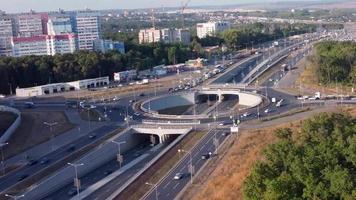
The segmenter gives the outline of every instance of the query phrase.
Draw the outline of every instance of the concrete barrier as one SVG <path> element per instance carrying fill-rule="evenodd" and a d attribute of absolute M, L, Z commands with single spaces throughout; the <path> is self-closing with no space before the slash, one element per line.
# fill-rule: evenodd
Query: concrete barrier
<path fill-rule="evenodd" d="M 117 153 L 117 145 L 111 142 L 113 140 L 127 141 L 125 145 L 122 145 L 121 149 L 122 153 L 128 150 L 133 146 L 137 145 L 139 141 L 134 139 L 134 135 L 131 133 L 131 129 L 127 129 L 109 139 L 104 143 L 96 148 L 92 151 L 73 163 L 83 163 L 83 166 L 78 167 L 78 177 L 80 177 L 95 169 L 103 164 L 108 162 L 116 157 Z M 38 183 L 38 184 L 31 187 L 30 190 L 24 193 L 26 199 L 40 199 L 63 187 L 64 186 L 73 182 L 75 175 L 74 168 L 68 165 L 47 178 Z"/>
<path fill-rule="evenodd" d="M 5 143 L 11 136 L 14 133 L 21 123 L 21 112 L 18 110 L 17 109 L 5 106 L 0 106 L 0 111 L 5 112 L 10 112 L 17 115 L 17 117 L 16 119 L 0 138 L 0 143 Z"/>
<path fill-rule="evenodd" d="M 147 162 L 146 166 L 142 169 L 130 179 L 121 187 L 116 191 L 109 197 L 105 200 L 112 200 L 114 199 L 123 191 L 136 180 L 145 172 L 154 164 L 165 154 L 182 140 L 192 129 L 190 129 L 184 134 L 180 136 L 175 140 L 167 147 L 161 152 L 153 159 L 148 163 Z"/>

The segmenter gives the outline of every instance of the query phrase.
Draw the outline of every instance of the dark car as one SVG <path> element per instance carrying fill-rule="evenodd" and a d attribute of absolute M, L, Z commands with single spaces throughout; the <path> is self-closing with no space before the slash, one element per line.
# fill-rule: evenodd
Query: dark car
<path fill-rule="evenodd" d="M 32 166 L 36 164 L 37 164 L 38 161 L 36 160 L 29 160 L 27 164 L 28 166 Z"/>
<path fill-rule="evenodd" d="M 67 196 L 73 196 L 77 194 L 77 192 L 76 188 L 71 188 L 73 189 L 69 190 L 67 194 L 69 195 Z"/>
<path fill-rule="evenodd" d="M 104 175 L 108 175 L 112 173 L 113 171 L 109 169 L 109 170 L 104 171 Z"/>
<path fill-rule="evenodd" d="M 88 136 L 91 140 L 92 139 L 96 138 L 96 135 L 95 134 L 91 134 Z"/>
<path fill-rule="evenodd" d="M 146 94 L 142 93 L 138 95 L 141 97 L 146 96 L 144 95 Z"/>
<path fill-rule="evenodd" d="M 27 178 L 29 175 L 25 174 L 24 174 L 20 176 L 19 176 L 17 180 L 17 181 L 21 181 Z"/>
<path fill-rule="evenodd" d="M 201 159 L 204 160 L 209 159 L 210 156 L 207 154 L 203 154 L 205 155 L 202 155 Z"/>
<path fill-rule="evenodd" d="M 72 145 L 66 150 L 69 152 L 71 152 L 75 150 L 75 146 L 73 145 Z"/>
<path fill-rule="evenodd" d="M 43 158 L 40 162 L 41 165 L 45 165 L 49 163 L 49 159 L 47 158 Z"/>

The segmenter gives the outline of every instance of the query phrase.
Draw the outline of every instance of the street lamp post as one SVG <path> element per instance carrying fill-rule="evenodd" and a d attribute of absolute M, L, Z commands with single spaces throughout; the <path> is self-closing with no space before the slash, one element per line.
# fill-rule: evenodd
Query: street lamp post
<path fill-rule="evenodd" d="M 5 196 L 10 198 L 14 200 L 20 199 L 21 198 L 25 196 L 26 195 L 15 195 L 5 194 Z"/>
<path fill-rule="evenodd" d="M 84 108 L 87 112 L 88 116 L 88 120 L 89 132 L 91 129 L 91 124 L 90 111 L 91 108 L 90 107 L 88 108 Z"/>
<path fill-rule="evenodd" d="M 156 200 L 158 200 L 158 186 L 154 184 L 147 182 L 145 184 L 150 186 L 155 187 L 155 196 Z"/>
<path fill-rule="evenodd" d="M 5 175 L 5 168 L 4 159 L 4 155 L 3 148 L 4 146 L 10 144 L 7 142 L 5 143 L 0 143 L 1 151 L 1 163 L 3 175 Z"/>
<path fill-rule="evenodd" d="M 53 123 L 49 122 L 43 122 L 44 124 L 45 125 L 49 127 L 51 136 L 51 142 L 52 140 L 51 144 L 51 148 L 53 152 L 54 150 L 54 136 L 52 131 L 52 127 L 58 124 L 58 122 L 51 122 Z"/>
<path fill-rule="evenodd" d="M 74 183 L 77 189 L 77 195 L 79 198 L 80 194 L 80 182 L 78 178 L 78 172 L 77 168 L 80 166 L 81 166 L 85 165 L 82 163 L 78 164 L 66 163 L 69 165 L 73 167 L 74 167 L 75 173 L 75 179 Z"/>
<path fill-rule="evenodd" d="M 121 154 L 121 144 L 125 144 L 127 142 L 125 141 L 119 142 L 112 140 L 114 141 L 110 141 L 113 143 L 117 145 L 118 147 L 117 161 L 119 162 L 119 166 L 121 169 L 121 167 L 123 160 L 123 156 Z"/>
<path fill-rule="evenodd" d="M 189 168 L 191 179 L 191 184 L 193 184 L 193 178 L 194 168 L 192 160 L 192 156 L 191 151 L 187 151 L 182 149 L 178 149 L 179 154 L 180 152 L 184 152 L 189 154 L 190 160 Z"/>

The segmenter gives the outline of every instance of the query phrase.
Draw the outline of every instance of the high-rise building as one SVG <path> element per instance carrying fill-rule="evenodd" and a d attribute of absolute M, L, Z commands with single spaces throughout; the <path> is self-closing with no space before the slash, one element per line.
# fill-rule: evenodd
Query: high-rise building
<path fill-rule="evenodd" d="M 13 21 L 11 17 L 4 14 L 2 16 L 0 13 L 0 56 L 11 56 L 12 52 L 11 41 L 11 39 L 13 35 Z"/>
<path fill-rule="evenodd" d="M 172 29 L 167 28 L 163 29 L 146 29 L 140 30 L 139 35 L 139 42 L 140 44 L 147 43 L 159 42 L 170 43 L 178 43 L 180 42 L 184 44 L 184 45 L 188 45 L 190 42 L 190 33 L 188 29 Z"/>
<path fill-rule="evenodd" d="M 216 22 L 198 23 L 197 26 L 197 36 L 200 38 L 204 38 L 208 36 L 216 36 L 217 33 L 221 32 L 230 28 L 230 23 L 228 22 L 222 21 L 218 21 Z"/>
<path fill-rule="evenodd" d="M 96 11 L 86 10 L 84 11 L 77 11 L 75 14 L 75 32 L 77 33 L 78 37 L 78 46 L 80 50 L 93 50 L 94 48 L 94 40 L 99 39 L 101 38 L 100 17 L 100 13 Z"/>
<path fill-rule="evenodd" d="M 150 29 L 144 29 L 139 31 L 139 43 L 141 44 L 145 43 L 149 43 L 160 42 L 162 37 L 161 35 L 161 31 L 157 29 L 152 28 Z"/>
<path fill-rule="evenodd" d="M 190 43 L 190 37 L 191 37 L 189 29 L 175 29 L 173 33 L 174 42 L 180 42 L 185 45 L 189 45 Z"/>
<path fill-rule="evenodd" d="M 73 30 L 71 19 L 69 16 L 62 15 L 64 16 L 58 16 L 50 17 L 47 23 L 48 35 L 59 35 L 71 33 L 75 32 Z"/>
<path fill-rule="evenodd" d="M 67 34 L 65 35 L 44 35 L 28 37 L 13 37 L 11 41 L 12 43 L 12 55 L 16 57 L 24 56 L 29 55 L 51 55 L 69 53 L 73 53 L 76 49 L 76 34 Z"/>
<path fill-rule="evenodd" d="M 46 13 L 40 13 L 30 12 L 32 13 L 27 13 L 16 15 L 14 18 L 14 22 L 15 20 L 14 26 L 15 36 L 22 37 L 29 37 L 47 34 L 47 26 L 48 14 Z"/>

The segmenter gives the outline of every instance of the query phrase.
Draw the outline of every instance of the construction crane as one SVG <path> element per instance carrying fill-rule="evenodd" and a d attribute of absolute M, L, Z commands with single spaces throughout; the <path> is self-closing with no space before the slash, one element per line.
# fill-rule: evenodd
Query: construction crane
<path fill-rule="evenodd" d="M 187 1 L 182 0 L 181 2 L 182 6 L 181 11 L 181 17 L 182 27 L 183 29 L 185 25 L 184 22 L 184 12 L 191 0 L 185 0 Z"/>
<path fill-rule="evenodd" d="M 155 26 L 155 12 L 153 8 L 152 7 L 151 14 L 152 25 L 153 29 L 157 28 Z"/>

